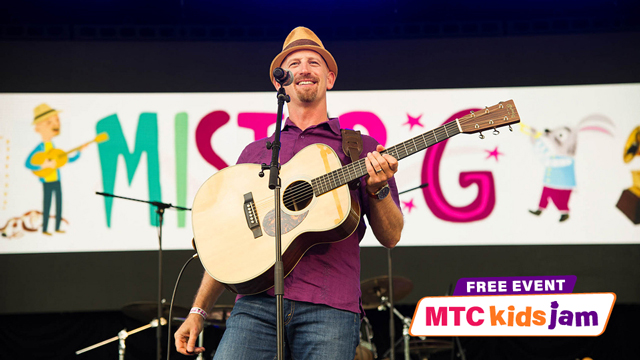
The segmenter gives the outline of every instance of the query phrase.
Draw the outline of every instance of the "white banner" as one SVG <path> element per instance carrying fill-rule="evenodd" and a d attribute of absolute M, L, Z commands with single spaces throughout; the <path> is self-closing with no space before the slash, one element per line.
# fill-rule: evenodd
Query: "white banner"
<path fill-rule="evenodd" d="M 526 127 L 500 128 L 498 137 L 486 130 L 483 141 L 476 135 L 461 134 L 401 161 L 396 177 L 400 192 L 428 183 L 427 187 L 400 195 L 406 222 L 400 245 L 630 244 L 640 242 L 640 227 L 616 206 L 624 190 L 633 186 L 631 171 L 639 169 L 640 159 L 625 164 L 622 157 L 630 134 L 640 123 L 635 115 L 640 92 L 640 84 L 443 90 L 329 92 L 329 114 L 340 117 L 343 126 L 367 132 L 384 145 L 391 146 L 439 126 L 448 120 L 512 98 Z M 149 205 L 118 199 L 105 199 L 94 192 L 103 192 L 145 200 L 149 199 L 190 207 L 200 185 L 216 171 L 235 162 L 245 144 L 273 133 L 276 107 L 275 93 L 185 93 L 177 94 L 0 94 L 0 148 L 2 191 L 0 195 L 0 253 L 154 250 L 158 248 L 156 215 Z M 47 153 L 45 131 L 33 124 L 35 108 L 44 103 L 59 112 L 59 132 L 51 141 L 55 148 L 67 151 L 106 134 L 109 140 L 87 145 L 76 160 L 75 153 L 68 153 L 69 162 L 58 168 L 61 197 L 61 224 L 56 233 L 57 190 L 53 189 L 56 175 L 44 180 L 33 172 L 39 168 L 31 154 Z M 189 213 L 167 210 L 164 217 L 163 249 L 188 249 L 191 245 L 192 233 Z M 49 201 L 48 235 L 42 233 L 44 202 Z M 369 231 L 362 245 L 378 244 Z"/>

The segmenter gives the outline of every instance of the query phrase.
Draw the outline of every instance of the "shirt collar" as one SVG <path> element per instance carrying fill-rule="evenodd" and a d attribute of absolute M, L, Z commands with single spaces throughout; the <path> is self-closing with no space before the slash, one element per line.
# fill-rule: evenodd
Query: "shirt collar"
<path fill-rule="evenodd" d="M 326 121 L 315 126 L 313 126 L 310 128 L 317 127 L 322 127 L 327 128 L 333 132 L 334 134 L 339 135 L 341 134 L 339 119 L 337 118 L 331 118 Z M 293 127 L 298 128 L 296 124 L 287 117 L 286 122 L 285 120 L 284 130 L 285 130 L 289 127 Z"/>

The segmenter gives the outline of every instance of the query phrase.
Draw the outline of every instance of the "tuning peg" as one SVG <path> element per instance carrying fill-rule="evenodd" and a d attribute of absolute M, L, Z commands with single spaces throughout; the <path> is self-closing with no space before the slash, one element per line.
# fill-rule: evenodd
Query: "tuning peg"
<path fill-rule="evenodd" d="M 482 139 L 486 138 L 485 137 L 482 133 L 481 131 L 479 134 L 479 138 Z"/>
<path fill-rule="evenodd" d="M 494 127 L 494 129 L 492 133 L 494 134 L 492 135 L 498 135 L 501 133 L 497 130 L 498 129 Z"/>

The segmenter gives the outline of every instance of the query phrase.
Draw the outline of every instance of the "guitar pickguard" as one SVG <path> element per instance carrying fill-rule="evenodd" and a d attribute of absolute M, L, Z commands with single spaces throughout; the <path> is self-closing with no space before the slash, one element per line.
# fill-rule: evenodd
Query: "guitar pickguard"
<path fill-rule="evenodd" d="M 286 234 L 296 228 L 306 217 L 308 213 L 308 210 L 303 213 L 299 215 L 290 215 L 281 210 L 281 230 L 282 234 Z M 263 228 L 266 234 L 273 237 L 275 236 L 275 209 L 271 209 L 265 216 L 263 220 Z"/>

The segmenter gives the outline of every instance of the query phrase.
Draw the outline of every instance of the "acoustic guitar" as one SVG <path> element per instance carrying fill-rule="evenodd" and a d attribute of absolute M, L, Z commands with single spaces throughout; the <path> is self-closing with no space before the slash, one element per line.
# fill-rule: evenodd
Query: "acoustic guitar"
<path fill-rule="evenodd" d="M 31 171 L 37 176 L 43 178 L 49 175 L 68 162 L 68 154 L 80 150 L 81 148 L 94 142 L 99 143 L 107 141 L 109 138 L 107 133 L 100 133 L 92 140 L 84 144 L 74 148 L 66 152 L 60 149 L 53 148 L 45 152 L 38 152 L 32 156 L 31 163 L 35 165 L 41 165 L 48 160 L 54 160 L 56 163 L 53 168 L 47 168 Z"/>
<path fill-rule="evenodd" d="M 242 294 L 252 294 L 264 291 L 273 286 L 273 270 L 275 262 L 274 240 L 275 218 L 273 191 L 268 188 L 268 177 L 257 177 L 262 165 L 254 164 L 239 164 L 220 170 L 205 181 L 196 194 L 192 209 L 192 222 L 195 242 L 200 260 L 209 274 L 231 291 Z M 364 158 L 343 167 L 339 158 L 333 149 L 323 144 L 313 144 L 303 149 L 281 168 L 281 186 L 283 190 L 281 204 L 282 255 L 285 274 L 289 274 L 307 250 L 316 244 L 341 241 L 346 238 L 356 230 L 360 217 L 359 203 L 351 197 L 348 185 L 351 181 L 367 175 Z M 384 152 L 400 160 L 460 133 L 475 133 L 490 129 L 497 133 L 497 128 L 517 123 L 520 119 L 513 101 L 509 100 L 470 114 L 394 146 L 387 148 Z"/>

